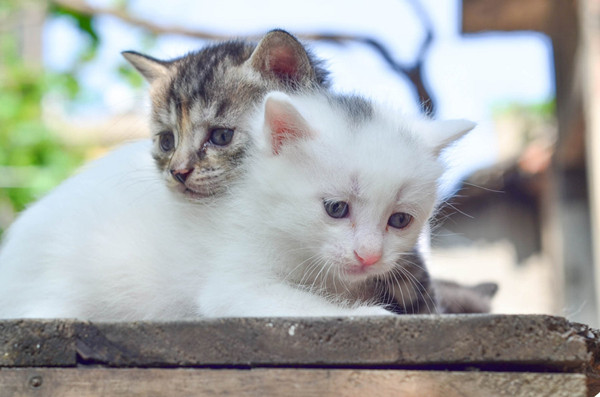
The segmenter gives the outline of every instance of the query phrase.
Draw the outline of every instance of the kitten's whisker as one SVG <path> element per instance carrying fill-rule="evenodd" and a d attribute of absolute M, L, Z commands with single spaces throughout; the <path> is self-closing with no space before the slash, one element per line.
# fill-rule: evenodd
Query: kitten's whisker
<path fill-rule="evenodd" d="M 407 307 L 404 295 L 404 292 L 400 281 L 397 276 L 396 272 L 391 272 L 390 275 L 393 279 L 394 284 L 397 285 L 397 290 L 401 291 L 400 292 L 400 296 L 402 301 L 402 305 L 404 309 L 405 314 L 406 313 L 408 308 Z M 394 289 L 394 292 L 392 296 L 396 301 L 397 299 L 396 294 Z"/>
<path fill-rule="evenodd" d="M 307 271 L 303 272 L 303 275 L 299 283 L 300 284 L 304 284 L 305 280 L 308 276 L 308 270 L 312 269 L 314 267 L 313 260 L 313 259 L 319 255 L 315 254 L 307 258 L 302 261 L 292 269 L 283 277 L 283 282 L 287 282 L 288 278 L 292 276 L 298 269 L 306 265 L 307 261 L 308 262 Z M 273 267 L 276 264 L 272 264 Z"/>
<path fill-rule="evenodd" d="M 474 219 L 474 216 L 470 215 L 459 209 L 455 206 L 449 202 L 447 202 L 446 205 L 462 215 L 463 215 L 471 219 Z"/>
<path fill-rule="evenodd" d="M 405 256 L 409 257 L 413 255 L 412 253 L 401 253 L 399 258 L 396 262 L 398 265 L 398 261 L 409 264 L 427 273 L 428 273 L 428 271 L 425 265 L 422 266 L 416 262 L 412 261 L 405 257 L 403 256 Z"/>
<path fill-rule="evenodd" d="M 323 271 L 322 260 L 319 256 L 317 260 L 317 261 L 312 264 L 310 273 L 305 274 L 304 278 L 302 279 L 306 278 L 307 282 L 311 282 L 309 289 L 309 290 L 314 291 L 316 291 L 315 285 L 316 285 L 318 278 L 319 274 Z M 312 278 L 312 274 L 317 270 L 317 274 L 313 277 Z"/>
<path fill-rule="evenodd" d="M 403 272 L 409 279 L 414 286 L 415 287 L 421 287 L 413 290 L 416 292 L 422 297 L 425 304 L 429 312 L 433 313 L 432 309 L 429 305 L 428 301 L 435 302 L 435 301 L 431 296 L 423 285 L 413 274 L 409 272 L 404 269 L 402 269 Z M 425 293 L 427 296 L 426 298 Z"/>
<path fill-rule="evenodd" d="M 415 314 L 415 299 L 413 298 L 413 294 L 418 297 L 419 296 L 416 292 L 412 283 L 412 282 L 413 281 L 406 277 L 406 273 L 410 273 L 405 269 L 401 267 L 397 269 L 400 272 L 396 275 L 402 280 L 401 282 L 400 280 L 398 286 L 402 282 L 402 286 L 407 286 L 407 281 L 408 283 L 408 287 L 412 287 L 413 292 L 414 293 L 409 295 L 411 299 L 410 301 L 411 307 L 411 314 Z M 409 290 L 405 292 L 409 293 Z M 408 307 L 405 308 L 408 310 Z M 401 290 L 403 290 L 402 287 Z"/>

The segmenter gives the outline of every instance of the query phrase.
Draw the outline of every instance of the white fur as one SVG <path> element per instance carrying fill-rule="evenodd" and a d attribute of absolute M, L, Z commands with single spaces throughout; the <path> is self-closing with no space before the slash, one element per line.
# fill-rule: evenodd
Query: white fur
<path fill-rule="evenodd" d="M 245 316 L 386 315 L 385 309 L 352 300 L 366 280 L 389 271 L 402 254 L 413 248 L 434 207 L 437 180 L 443 170 L 436 159 L 441 147 L 464 133 L 465 127 L 423 138 L 411 122 L 386 115 L 387 111 L 377 110 L 372 122 L 355 126 L 325 98 L 320 96 L 290 98 L 278 93 L 268 95 L 266 103 L 293 106 L 301 117 L 293 122 L 307 133 L 285 140 L 277 154 L 273 150 L 268 106 L 254 117 L 251 128 L 259 145 L 256 154 L 247 161 L 248 172 L 243 181 L 230 189 L 230 197 L 191 203 L 169 189 L 150 157 L 151 142 L 143 141 L 122 147 L 95 162 L 24 212 L 9 230 L 0 252 L 0 317 L 72 317 L 107 320 L 164 320 L 196 317 Z M 347 274 L 348 268 L 360 266 L 354 253 L 382 251 L 382 259 L 360 274 Z M 333 219 L 324 210 L 323 199 L 349 201 L 351 210 L 349 218 Z M 402 231 L 387 227 L 388 217 L 395 212 L 407 212 L 415 217 L 411 225 Z M 425 124 L 435 131 L 435 122 Z"/>

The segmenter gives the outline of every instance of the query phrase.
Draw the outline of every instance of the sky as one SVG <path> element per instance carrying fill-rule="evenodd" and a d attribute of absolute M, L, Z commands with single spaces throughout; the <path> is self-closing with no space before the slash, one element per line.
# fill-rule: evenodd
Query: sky
<path fill-rule="evenodd" d="M 468 118 L 478 123 L 478 127 L 447 154 L 447 160 L 453 167 L 449 179 L 459 178 L 477 168 L 493 163 L 497 148 L 493 122 L 494 108 L 511 103 L 531 104 L 546 101 L 554 96 L 550 40 L 541 34 L 529 32 L 470 35 L 460 36 L 460 0 L 420 0 L 433 23 L 434 41 L 426 58 L 425 71 L 426 82 L 438 103 L 437 118 Z M 424 27 L 407 0 L 304 0 L 300 2 L 265 0 L 242 1 L 236 0 L 205 1 L 170 0 L 167 7 L 163 1 L 129 0 L 130 13 L 166 26 L 177 25 L 192 29 L 235 36 L 260 33 L 278 27 L 294 33 L 329 32 L 363 34 L 376 37 L 390 48 L 394 57 L 406 63 L 412 62 L 425 35 Z M 85 106 L 76 110 L 93 118 L 142 108 L 146 101 L 110 72 L 123 61 L 119 53 L 124 50 L 144 51 L 160 59 L 170 59 L 202 47 L 206 41 L 174 36 L 161 36 L 151 48 L 145 48 L 143 36 L 140 30 L 111 17 L 102 17 L 96 22 L 102 41 L 97 60 L 83 69 L 80 76 L 83 83 L 92 95 Z M 411 86 L 391 70 L 373 51 L 361 44 L 340 45 L 321 43 L 307 43 L 316 55 L 323 59 L 331 72 L 334 90 L 362 94 L 394 105 L 403 113 L 413 114 L 419 111 Z M 68 18 L 55 18 L 46 24 L 44 34 L 44 60 L 47 67 L 54 70 L 65 70 L 73 62 L 76 52 L 85 42 Z M 93 5 L 110 6 L 111 0 L 87 0 Z"/>

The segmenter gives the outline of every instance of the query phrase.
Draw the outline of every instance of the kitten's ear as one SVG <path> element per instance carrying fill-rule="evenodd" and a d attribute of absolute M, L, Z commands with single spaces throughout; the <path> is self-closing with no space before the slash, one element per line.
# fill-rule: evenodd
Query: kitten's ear
<path fill-rule="evenodd" d="M 489 297 L 490 298 L 494 297 L 498 290 L 498 284 L 494 282 L 485 282 L 477 284 L 472 287 L 471 287 L 474 291 L 485 297 Z"/>
<path fill-rule="evenodd" d="M 279 80 L 285 82 L 299 82 L 305 79 L 315 80 L 315 70 L 305 49 L 299 41 L 292 35 L 282 30 L 273 30 L 265 35 L 256 47 L 249 60 L 252 67 L 264 75 L 270 76 L 274 76 Z"/>
<path fill-rule="evenodd" d="M 275 92 L 268 95 L 265 100 L 264 105 L 265 131 L 266 130 L 271 143 L 271 147 L 273 154 L 278 155 L 283 145 L 287 144 L 303 138 L 311 137 L 313 134 L 307 122 L 291 102 L 289 97 L 282 93 Z"/>
<path fill-rule="evenodd" d="M 157 79 L 165 76 L 168 74 L 170 62 L 166 62 L 132 51 L 125 51 L 121 53 L 130 64 L 135 67 L 146 80 L 151 83 Z"/>
<path fill-rule="evenodd" d="M 435 121 L 428 121 L 422 136 L 426 143 L 437 157 L 442 150 L 453 142 L 457 140 L 473 129 L 477 125 L 474 122 L 462 119 L 455 119 L 457 120 Z"/>

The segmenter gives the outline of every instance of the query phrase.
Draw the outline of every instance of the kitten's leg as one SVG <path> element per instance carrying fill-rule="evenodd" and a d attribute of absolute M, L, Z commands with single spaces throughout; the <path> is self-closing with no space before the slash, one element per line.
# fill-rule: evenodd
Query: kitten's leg
<path fill-rule="evenodd" d="M 240 280 L 222 280 L 213 280 L 209 283 L 212 287 L 204 288 L 197 301 L 200 316 L 210 317 L 274 317 L 337 316 L 376 316 L 393 314 L 379 306 L 346 306 L 334 303 L 321 296 L 291 286 L 275 280 L 244 280 L 243 285 L 240 285 Z M 234 285 L 234 288 L 227 288 Z"/>

